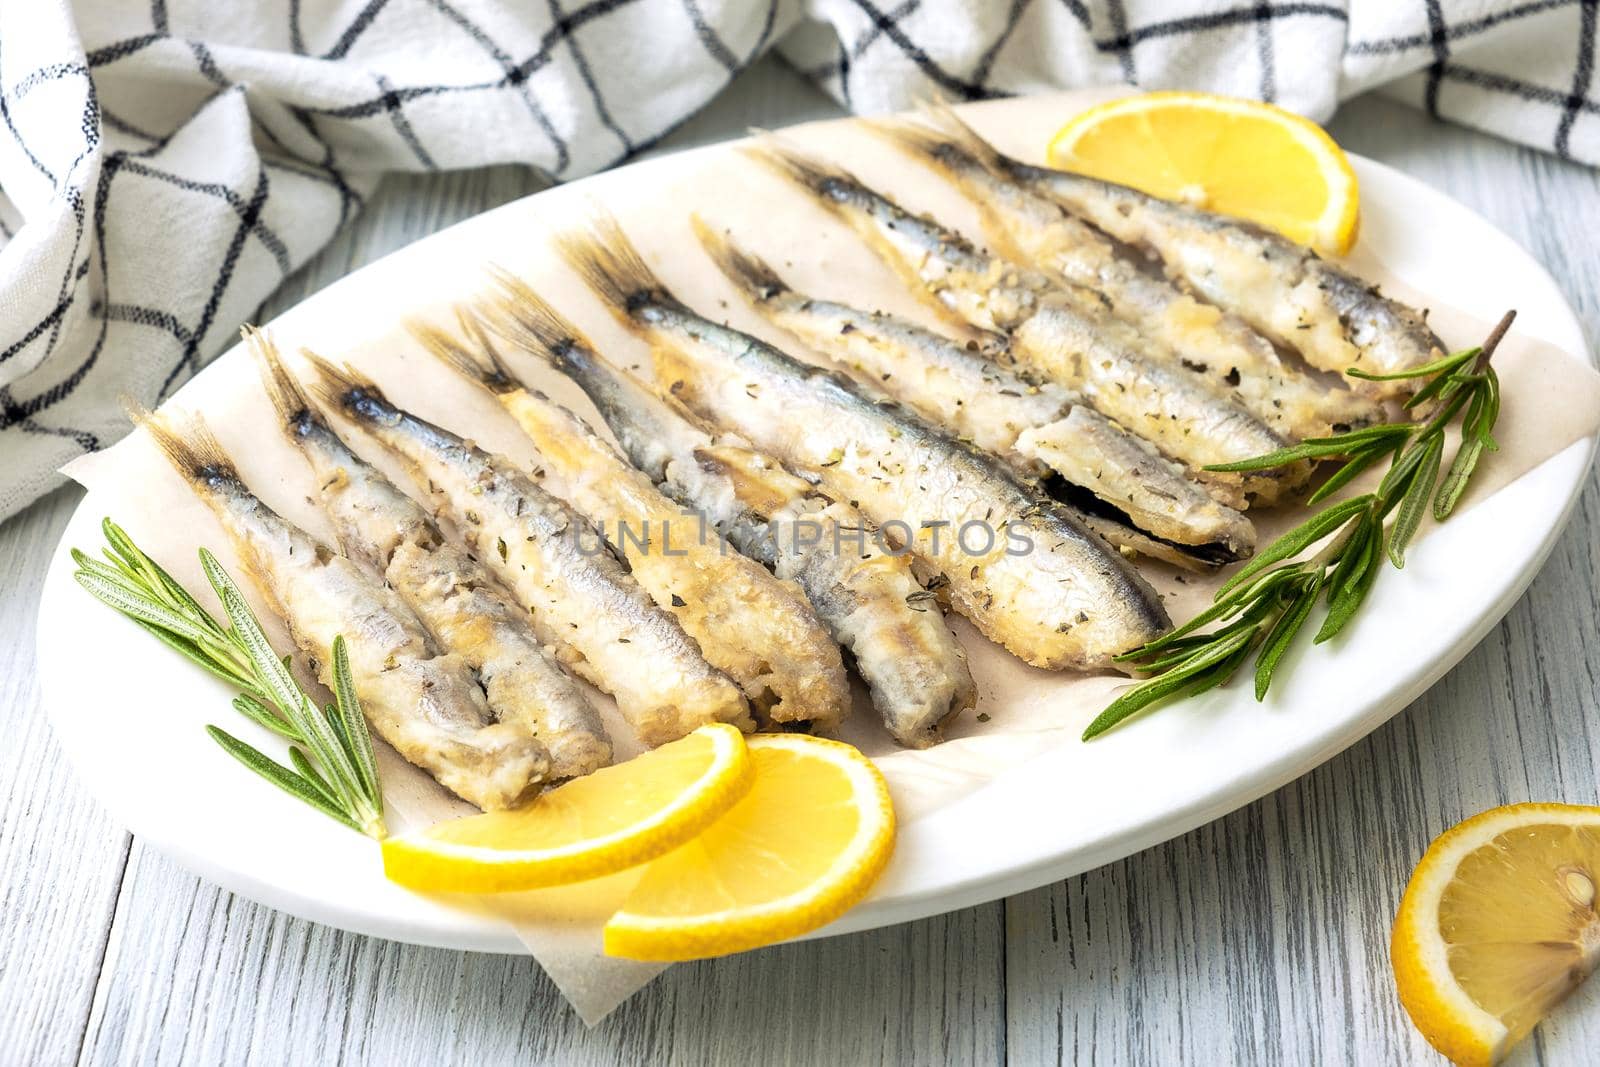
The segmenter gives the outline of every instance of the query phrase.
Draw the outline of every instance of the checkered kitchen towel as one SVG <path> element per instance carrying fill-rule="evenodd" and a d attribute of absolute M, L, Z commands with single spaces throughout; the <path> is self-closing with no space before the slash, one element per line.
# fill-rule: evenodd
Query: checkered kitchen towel
<path fill-rule="evenodd" d="M 1342 0 L 1252 3 L 1221 0 L 524 0 L 0 0 L 0 518 L 52 486 L 58 465 L 125 432 L 118 396 L 155 403 L 228 342 L 274 287 L 359 210 L 382 173 L 524 161 L 561 180 L 614 165 L 649 146 L 718 93 L 737 72 L 773 48 L 855 111 L 902 109 L 935 92 L 962 99 L 1102 83 L 1192 87 L 1262 97 L 1325 120 L 1341 99 L 1378 86 L 1435 114 L 1591 164 L 1600 161 L 1600 103 L 1591 93 L 1597 0 Z"/>

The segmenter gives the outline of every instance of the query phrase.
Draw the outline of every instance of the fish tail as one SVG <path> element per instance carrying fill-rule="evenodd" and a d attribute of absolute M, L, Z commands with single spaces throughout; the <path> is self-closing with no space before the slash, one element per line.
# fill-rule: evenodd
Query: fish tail
<path fill-rule="evenodd" d="M 320 421 L 319 417 L 303 387 L 284 365 L 281 354 L 268 333 L 250 325 L 241 327 L 241 334 L 257 362 L 263 386 L 280 418 L 282 425 L 292 430 L 302 430 Z"/>
<path fill-rule="evenodd" d="M 189 481 L 202 482 L 223 479 L 238 482 L 239 478 L 233 462 L 202 418 L 196 414 L 182 418 L 169 414 L 156 413 L 130 403 L 127 409 L 130 419 L 148 433 L 174 468 Z"/>
<path fill-rule="evenodd" d="M 348 364 L 337 365 L 309 349 L 301 348 L 301 355 L 312 367 L 314 375 L 310 385 L 311 392 L 327 406 L 342 412 L 357 423 L 392 422 L 399 414 L 399 410 L 388 401 L 379 387 Z"/>
<path fill-rule="evenodd" d="M 522 387 L 494 346 L 482 319 L 476 311 L 464 305 L 455 308 L 458 330 L 453 333 L 435 324 L 412 318 L 406 322 L 407 331 L 427 350 L 452 370 L 496 395 L 514 392 Z"/>
<path fill-rule="evenodd" d="M 973 166 L 977 161 L 965 147 L 943 131 L 905 118 L 886 117 L 862 120 L 868 129 L 908 154 L 939 169 L 948 170 L 962 163 Z"/>
<path fill-rule="evenodd" d="M 922 127 L 923 137 L 920 142 L 930 146 L 935 159 L 954 159 L 956 153 L 997 175 L 1004 175 L 1007 158 L 980 135 L 949 106 L 942 103 L 928 103 L 921 112 L 931 126 Z"/>
<path fill-rule="evenodd" d="M 867 190 L 860 181 L 846 171 L 822 163 L 782 145 L 774 138 L 767 138 L 758 144 L 741 150 L 745 155 L 798 186 L 838 213 L 846 201 L 866 194 Z"/>
<path fill-rule="evenodd" d="M 859 183 L 850 175 L 841 169 L 827 165 L 782 144 L 774 137 L 767 137 L 754 145 L 741 150 L 745 155 L 813 193 L 824 193 L 831 182 Z"/>
<path fill-rule="evenodd" d="M 677 304 L 614 218 L 608 214 L 601 214 L 592 219 L 587 230 L 566 232 L 557 238 L 557 246 L 562 256 L 620 321 L 632 331 L 640 328 L 630 313 L 646 302 Z"/>
<path fill-rule="evenodd" d="M 577 370 L 582 354 L 594 352 L 593 345 L 577 326 L 567 319 L 529 285 L 502 267 L 495 266 L 490 269 L 499 292 L 479 302 L 479 311 L 491 329 L 506 339 L 546 361 L 565 374 Z"/>
<path fill-rule="evenodd" d="M 742 248 L 724 233 L 717 232 L 696 214 L 691 220 L 694 231 L 703 248 L 722 272 L 754 303 L 763 303 L 791 290 L 770 265 L 760 258 Z"/>

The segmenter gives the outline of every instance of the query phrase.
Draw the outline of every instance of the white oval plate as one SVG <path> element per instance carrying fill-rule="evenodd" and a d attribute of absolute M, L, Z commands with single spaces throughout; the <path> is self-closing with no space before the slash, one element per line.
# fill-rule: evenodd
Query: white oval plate
<path fill-rule="evenodd" d="M 1241 683 L 1192 701 L 1181 711 L 1141 718 L 1095 744 L 1094 760 L 1068 760 L 1065 749 L 1046 753 L 905 828 L 897 857 L 873 899 L 818 935 L 880 927 L 1009 895 L 1115 860 L 1222 816 L 1312 769 L 1387 720 L 1457 663 L 1499 620 L 1529 584 L 1568 519 L 1596 447 L 1593 438 L 1571 446 L 1504 490 L 1438 529 L 1413 550 L 1403 571 L 1386 570 L 1360 620 L 1337 649 L 1301 650 L 1264 705 Z M 353 931 L 408 942 L 481 951 L 524 952 L 523 946 L 502 922 L 454 911 L 395 887 L 383 878 L 376 850 L 360 846 L 348 832 L 220 759 L 208 738 L 190 723 L 163 729 L 162 707 L 222 707 L 217 683 L 151 643 L 130 638 L 127 624 L 77 589 L 67 548 L 98 544 L 102 507 L 91 493 L 72 518 L 46 578 L 38 628 L 38 662 L 46 703 L 64 748 L 92 792 L 134 832 L 207 879 L 276 909 Z M 1363 194 L 1363 242 L 1398 275 L 1465 308 L 1519 308 L 1519 326 L 1572 352 L 1586 351 L 1579 322 L 1544 269 L 1505 235 L 1453 200 L 1379 163 L 1354 158 Z M 723 147 L 714 146 L 627 167 L 487 213 L 405 248 L 325 289 L 279 320 L 298 335 L 322 337 L 329 351 L 361 338 L 359 307 L 389 319 L 424 278 L 492 259 L 518 232 L 513 213 L 535 210 L 567 219 L 582 213 L 585 190 L 633 190 L 645 198 Z M 161 767 L 185 768 L 191 777 L 175 782 L 145 773 Z M 157 684 L 131 693 L 117 680 L 130 673 Z M 59 714 L 89 706 L 105 714 Z"/>

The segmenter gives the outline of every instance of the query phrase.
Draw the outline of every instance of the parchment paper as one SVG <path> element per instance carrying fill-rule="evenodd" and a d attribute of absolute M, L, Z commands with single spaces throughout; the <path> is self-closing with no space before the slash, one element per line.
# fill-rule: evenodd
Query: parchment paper
<path fill-rule="evenodd" d="M 784 342 L 740 302 L 697 248 L 687 223 L 692 211 L 734 232 L 815 294 L 878 307 L 943 327 L 848 231 L 726 145 L 652 170 L 644 182 L 625 171 L 515 204 L 429 240 L 428 253 L 363 270 L 272 325 L 286 352 L 301 344 L 352 362 L 379 381 L 396 401 L 525 464 L 536 459 L 532 447 L 494 401 L 445 371 L 405 336 L 400 320 L 409 313 L 444 319 L 450 300 L 474 293 L 484 264 L 497 261 L 519 272 L 588 330 L 600 347 L 625 363 L 645 364 L 649 352 L 617 326 L 562 267 L 546 242 L 551 231 L 575 224 L 594 202 L 616 213 L 663 277 L 691 304 L 747 330 Z M 1027 667 L 951 618 L 969 654 L 980 692 L 978 709 L 952 726 L 947 743 L 923 753 L 898 750 L 878 725 L 859 685 L 856 708 L 842 735 L 875 759 L 889 781 L 902 825 L 923 818 L 1045 750 L 1078 743 L 1079 732 L 1126 679 L 1047 672 Z M 581 887 L 456 902 L 507 920 L 587 1023 L 595 1023 L 664 968 L 603 957 L 599 928 L 638 875 L 627 873 Z M 1600 376 L 1583 360 L 1517 329 L 1502 344 L 1495 361 L 1505 387 L 1499 453 L 1488 456 L 1464 509 L 1600 427 Z M 205 591 L 194 549 L 206 544 L 237 574 L 237 561 L 215 521 L 140 433 L 65 468 L 135 539 L 192 590 Z M 314 487 L 305 463 L 281 437 L 246 354 L 235 349 L 182 390 L 171 404 L 203 413 L 255 491 L 285 516 L 330 541 L 332 530 L 309 496 Z M 973 208 L 940 182 L 850 122 L 829 122 L 786 130 L 786 139 L 835 158 L 916 210 L 927 210 L 978 238 Z M 976 105 L 965 111 L 980 131 L 1023 158 L 1037 158 L 1051 131 L 1076 110 L 1109 94 L 1099 91 Z M 1452 349 L 1480 342 L 1500 307 L 1474 314 L 1452 306 L 1449 292 L 1422 292 L 1388 271 L 1363 244 L 1351 262 L 1386 291 L 1431 309 L 1433 325 Z M 385 747 L 379 757 L 394 829 L 413 827 L 471 810 Z M 1220 579 L 1145 567 L 1177 620 L 1207 602 Z M 594 412 L 575 386 L 522 357 L 518 365 L 546 391 L 590 417 Z M 638 749 L 607 699 L 598 696 L 622 759 Z M 1252 513 L 1264 543 L 1300 516 Z M 353 445 L 406 486 L 402 471 L 356 435 Z M 258 599 L 256 605 L 281 649 L 293 647 Z M 266 735 L 250 740 L 271 749 Z"/>

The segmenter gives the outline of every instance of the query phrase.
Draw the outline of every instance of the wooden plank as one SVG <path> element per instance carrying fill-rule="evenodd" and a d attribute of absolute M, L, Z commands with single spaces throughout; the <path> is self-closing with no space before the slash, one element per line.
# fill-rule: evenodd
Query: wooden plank
<path fill-rule="evenodd" d="M 586 1029 L 531 959 L 423 949 L 356 936 L 293 919 L 215 889 L 136 843 L 84 1055 L 87 1062 L 312 1063 L 344 1058 L 371 1063 L 417 1062 L 606 1064 L 624 1062 L 741 1065 L 751 1063 L 998 1063 L 1003 1057 L 1000 995 L 1004 987 L 999 904 L 869 934 L 674 968 L 595 1030 Z"/>
<path fill-rule="evenodd" d="M 1493 633 L 1431 692 L 1375 734 L 1298 782 L 1224 820 L 1104 869 L 1007 901 L 1008 1047 L 1016 1062 L 1197 1063 L 1438 1062 L 1397 1005 L 1387 955 L 1388 928 L 1412 867 L 1433 837 L 1461 819 L 1498 804 L 1528 799 L 1595 803 L 1597 682 L 1592 640 L 1600 606 L 1600 504 L 1592 475 L 1572 524 L 1528 594 Z M 1418 113 L 1375 99 L 1348 106 L 1333 129 L 1343 145 L 1394 164 L 1467 202 L 1515 237 L 1551 268 L 1593 337 L 1600 321 L 1599 270 L 1579 217 L 1596 199 L 1595 172 L 1431 121 Z M 1584 1062 L 1600 1039 L 1599 990 L 1588 990 L 1546 1024 L 1517 1056 L 1518 1062 Z"/>
<path fill-rule="evenodd" d="M 70 1063 L 77 1055 L 130 839 L 91 799 L 66 764 L 39 706 L 39 686 L 34 667 L 35 619 L 44 568 L 81 493 L 64 487 L 0 526 L 0 716 L 0 781 L 6 800 L 0 807 L 0 912 L 5 925 L 0 954 L 0 1063 Z M 85 661 L 92 664 L 94 649 L 84 649 Z"/>

